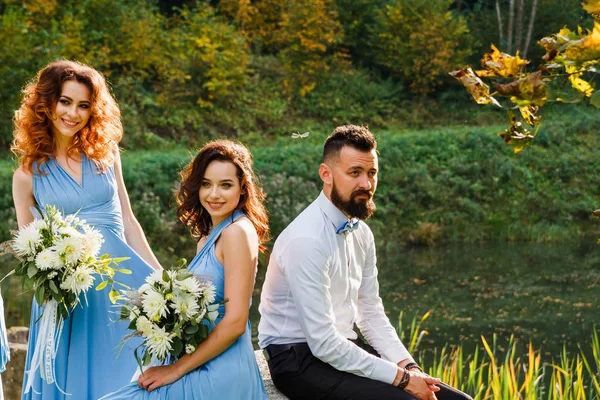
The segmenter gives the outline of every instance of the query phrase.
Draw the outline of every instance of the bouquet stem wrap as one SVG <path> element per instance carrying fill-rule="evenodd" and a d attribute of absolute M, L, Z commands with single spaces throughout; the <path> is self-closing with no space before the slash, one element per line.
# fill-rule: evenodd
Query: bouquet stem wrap
<path fill-rule="evenodd" d="M 40 375 L 45 382 L 49 384 L 55 383 L 56 386 L 61 393 L 66 394 L 58 385 L 55 379 L 55 360 L 60 341 L 60 337 L 64 322 L 62 317 L 58 317 L 58 303 L 52 299 L 46 303 L 41 320 L 39 322 L 38 340 L 37 340 L 31 362 L 30 369 L 26 372 L 27 376 L 27 380 L 24 392 L 28 393 L 32 388 L 37 369 L 40 368 Z"/>

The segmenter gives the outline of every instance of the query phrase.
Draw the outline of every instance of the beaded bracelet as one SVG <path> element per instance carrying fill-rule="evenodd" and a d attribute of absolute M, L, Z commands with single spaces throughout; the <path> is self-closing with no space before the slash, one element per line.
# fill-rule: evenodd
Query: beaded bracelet
<path fill-rule="evenodd" d="M 404 369 L 404 373 L 402 377 L 398 386 L 398 388 L 404 390 L 407 386 L 409 384 L 411 375 L 410 373 L 411 372 L 406 369 Z"/>
<path fill-rule="evenodd" d="M 415 368 L 419 370 L 421 372 L 423 372 L 422 368 L 416 363 L 414 362 L 408 362 L 404 367 L 404 369 L 410 370 Z"/>

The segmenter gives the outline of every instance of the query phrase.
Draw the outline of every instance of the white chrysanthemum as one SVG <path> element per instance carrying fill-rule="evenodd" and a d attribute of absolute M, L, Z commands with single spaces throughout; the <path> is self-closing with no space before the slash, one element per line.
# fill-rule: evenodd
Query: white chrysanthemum
<path fill-rule="evenodd" d="M 43 228 L 47 228 L 46 220 L 42 219 L 34 219 L 29 225 L 33 226 L 35 229 L 40 230 Z"/>
<path fill-rule="evenodd" d="M 150 285 L 155 285 L 153 284 L 159 283 L 164 286 L 164 283 L 162 279 L 162 274 L 163 270 L 154 270 L 151 274 L 147 276 L 145 281 Z"/>
<path fill-rule="evenodd" d="M 144 283 L 138 290 L 139 293 L 143 295 L 144 294 L 150 291 L 154 290 L 152 286 L 150 284 L 146 283 Z"/>
<path fill-rule="evenodd" d="M 165 329 L 156 326 L 147 334 L 146 344 L 150 352 L 159 359 L 163 360 L 172 349 L 171 342 L 172 344 L 172 339 Z"/>
<path fill-rule="evenodd" d="M 192 354 L 196 349 L 193 345 L 189 344 L 188 343 L 185 347 L 185 350 L 186 354 Z"/>
<path fill-rule="evenodd" d="M 89 268 L 85 267 L 79 267 L 72 273 L 67 275 L 63 281 L 60 286 L 63 290 L 67 290 L 76 294 L 79 295 L 82 291 L 85 292 L 92 286 L 95 278 L 93 275 L 93 270 Z"/>
<path fill-rule="evenodd" d="M 58 234 L 71 237 L 81 237 L 82 235 L 79 231 L 74 228 L 70 226 L 63 226 L 65 227 L 60 227 L 57 231 Z"/>
<path fill-rule="evenodd" d="M 67 264 L 74 264 L 82 259 L 83 253 L 84 244 L 84 240 L 80 237 L 66 237 L 57 239 L 54 244 L 54 245 L 59 254 L 64 255 Z"/>
<path fill-rule="evenodd" d="M 136 329 L 144 336 L 149 336 L 151 333 L 153 329 L 154 325 L 149 319 L 144 316 L 140 316 L 136 321 Z"/>
<path fill-rule="evenodd" d="M 201 306 L 205 307 L 214 302 L 215 300 L 216 287 L 210 282 L 202 282 L 200 285 L 200 293 L 199 293 L 201 301 Z"/>
<path fill-rule="evenodd" d="M 142 301 L 143 310 L 147 314 L 150 319 L 156 319 L 160 317 L 166 317 L 168 309 L 167 308 L 167 300 L 163 296 L 163 295 L 153 290 L 150 290 L 144 294 Z"/>
<path fill-rule="evenodd" d="M 35 220 L 33 222 L 19 230 L 12 244 L 12 247 L 19 256 L 30 256 L 35 254 L 35 248 L 39 245 L 42 240 L 42 236 L 40 232 L 40 229 Z"/>
<path fill-rule="evenodd" d="M 36 256 L 35 261 L 36 266 L 41 270 L 58 269 L 62 267 L 62 262 L 58 253 L 52 248 L 48 248 L 43 250 Z"/>
<path fill-rule="evenodd" d="M 102 245 L 104 241 L 102 234 L 97 230 L 93 228 L 87 228 L 85 234 L 84 247 L 83 252 L 85 257 L 96 257 L 99 253 Z"/>
<path fill-rule="evenodd" d="M 194 315 L 198 313 L 199 309 L 199 305 L 196 300 L 195 296 L 187 294 L 183 292 L 178 291 L 173 297 L 171 307 L 175 313 L 179 314 L 182 318 L 188 320 L 194 317 Z"/>
<path fill-rule="evenodd" d="M 180 289 L 189 293 L 195 294 L 199 294 L 201 289 L 199 283 L 197 279 L 193 277 L 189 277 L 184 280 L 179 282 L 179 287 Z"/>

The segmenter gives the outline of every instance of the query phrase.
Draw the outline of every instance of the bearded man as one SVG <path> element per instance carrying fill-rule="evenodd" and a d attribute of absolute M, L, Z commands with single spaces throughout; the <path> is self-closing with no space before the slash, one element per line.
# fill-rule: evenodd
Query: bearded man
<path fill-rule="evenodd" d="M 378 177 L 378 158 L 375 138 L 365 126 L 344 125 L 335 129 L 325 142 L 319 175 L 323 183 L 323 191 L 277 238 L 270 258 L 260 302 L 259 345 L 264 351 L 275 386 L 290 399 L 428 399 L 471 399 L 467 395 L 424 373 L 401 342 L 385 313 L 379 293 L 374 236 L 365 222 L 375 211 L 374 195 Z M 368 343 L 363 342 L 354 330 L 355 323 Z"/>

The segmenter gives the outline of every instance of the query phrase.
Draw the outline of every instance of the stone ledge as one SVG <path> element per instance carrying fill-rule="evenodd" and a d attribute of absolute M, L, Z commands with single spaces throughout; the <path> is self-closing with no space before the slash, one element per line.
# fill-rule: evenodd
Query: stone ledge
<path fill-rule="evenodd" d="M 26 358 L 28 334 L 30 329 L 26 327 L 12 327 L 7 330 L 7 334 L 10 351 L 10 360 L 7 364 L 6 371 L 2 373 L 1 377 L 3 385 L 4 398 L 8 400 L 20 399 Z"/>
<path fill-rule="evenodd" d="M 260 371 L 269 400 L 284 400 L 288 399 L 287 397 L 277 390 L 271 378 L 267 363 L 261 350 L 255 350 L 255 357 Z"/>

